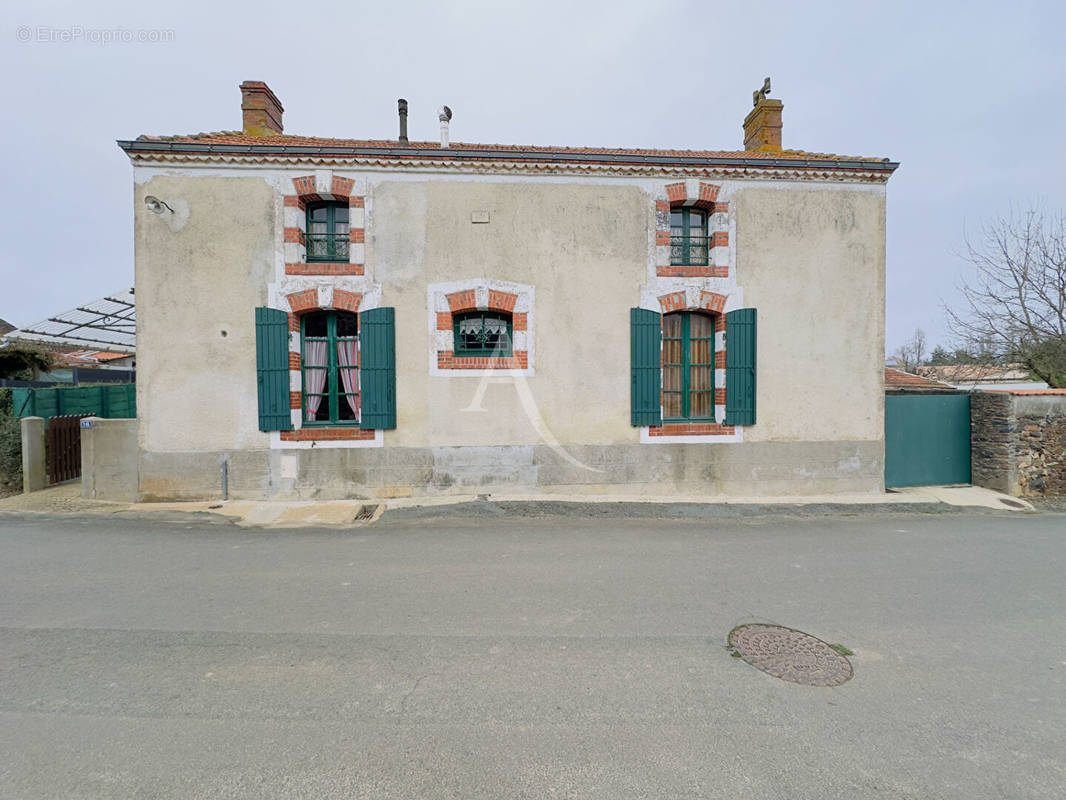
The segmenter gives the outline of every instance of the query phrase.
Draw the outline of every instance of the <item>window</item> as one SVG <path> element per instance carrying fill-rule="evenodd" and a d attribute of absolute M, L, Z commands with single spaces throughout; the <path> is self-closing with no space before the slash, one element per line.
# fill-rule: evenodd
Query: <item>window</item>
<path fill-rule="evenodd" d="M 301 317 L 302 347 L 301 367 L 303 420 L 305 425 L 326 424 L 357 424 L 360 414 L 360 402 L 358 318 L 357 314 L 341 311 L 314 311 Z"/>
<path fill-rule="evenodd" d="M 671 265 L 708 265 L 708 256 L 707 213 L 701 209 L 687 208 L 674 208 L 671 212 Z"/>
<path fill-rule="evenodd" d="M 714 320 L 710 315 L 694 312 L 676 312 L 663 315 L 663 354 L 662 399 L 664 420 L 714 420 Z"/>
<path fill-rule="evenodd" d="M 454 315 L 455 357 L 509 357 L 513 354 L 512 345 L 512 316 L 504 313 L 476 311 Z"/>
<path fill-rule="evenodd" d="M 307 211 L 305 240 L 308 262 L 349 262 L 349 210 L 347 204 L 331 203 L 319 203 L 308 206 Z"/>

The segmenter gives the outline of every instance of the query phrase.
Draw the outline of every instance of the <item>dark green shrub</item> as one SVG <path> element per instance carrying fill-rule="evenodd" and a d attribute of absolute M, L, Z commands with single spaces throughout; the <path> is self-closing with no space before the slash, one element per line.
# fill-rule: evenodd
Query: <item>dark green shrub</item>
<path fill-rule="evenodd" d="M 13 487 L 17 488 L 21 486 L 21 434 L 19 421 L 14 417 L 12 405 L 12 392 L 10 388 L 0 388 L 0 493 Z"/>

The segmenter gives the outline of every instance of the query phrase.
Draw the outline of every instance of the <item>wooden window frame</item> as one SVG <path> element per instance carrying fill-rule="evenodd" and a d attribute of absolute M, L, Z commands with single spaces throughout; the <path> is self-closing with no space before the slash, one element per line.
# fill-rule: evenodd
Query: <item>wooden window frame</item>
<path fill-rule="evenodd" d="M 663 314 L 663 359 L 661 380 L 663 399 L 663 424 L 693 422 L 715 422 L 715 346 L 716 326 L 712 315 L 694 311 L 677 311 Z M 710 386 L 708 390 L 697 390 L 710 396 L 710 414 L 706 416 L 691 416 L 691 367 L 710 367 Z M 710 362 L 694 364 L 691 360 L 691 342 L 695 341 L 710 341 Z M 691 338 L 690 319 L 696 315 L 707 318 L 710 322 L 710 336 Z M 666 381 L 665 372 L 668 367 L 682 367 L 682 383 L 680 392 L 665 389 Z M 681 417 L 667 417 L 665 411 L 666 407 L 665 394 L 681 394 Z M 666 362 L 666 341 L 681 341 L 681 364 Z M 680 316 L 682 323 L 681 337 L 667 337 L 665 320 L 669 316 Z"/>
<path fill-rule="evenodd" d="M 350 236 L 350 210 L 347 203 L 328 201 L 308 203 L 305 212 L 305 239 L 306 263 L 349 263 L 349 258 L 351 243 L 347 240 Z M 324 234 L 312 234 L 311 229 L 312 222 L 311 218 L 312 212 L 321 208 L 327 209 L 326 230 Z M 311 239 L 316 235 L 320 236 L 324 235 L 329 237 L 329 253 L 325 256 L 313 256 L 311 250 Z M 347 233 L 340 234 L 336 233 L 336 209 L 344 209 L 349 215 L 348 225 L 349 229 Z M 346 254 L 342 256 L 337 253 L 335 246 L 337 236 L 344 236 Z"/>
<path fill-rule="evenodd" d="M 362 408 L 361 387 L 361 360 L 359 356 L 360 325 L 358 313 L 339 310 L 322 310 L 310 312 L 301 316 L 300 324 L 301 338 L 301 371 L 301 409 L 302 427 L 322 427 L 359 426 Z M 307 374 L 306 343 L 310 341 L 325 341 L 327 345 L 327 377 L 324 392 L 319 393 L 328 405 L 329 420 L 310 420 L 307 415 Z M 360 379 L 355 391 L 351 393 L 340 391 L 341 385 L 337 355 L 337 342 L 354 341 L 356 345 L 355 351 L 356 355 L 357 375 Z M 314 336 L 307 336 L 305 330 L 307 320 L 311 314 L 326 314 L 327 332 L 326 337 Z M 351 394 L 359 399 L 360 414 L 354 419 L 339 419 L 340 404 L 345 396 Z M 337 337 L 336 330 L 337 320 L 340 314 L 352 315 L 356 320 L 356 337 Z"/>
<path fill-rule="evenodd" d="M 670 266 L 710 266 L 710 252 L 709 225 L 710 213 L 704 209 L 691 209 L 687 207 L 673 207 L 670 212 L 671 216 L 671 251 Z M 702 224 L 700 228 L 703 241 L 703 259 L 694 261 L 691 256 L 692 244 L 692 238 L 690 218 L 693 213 L 702 214 Z M 674 213 L 682 213 L 682 225 L 681 244 L 682 252 L 680 261 L 674 259 L 674 239 L 672 219 Z"/>

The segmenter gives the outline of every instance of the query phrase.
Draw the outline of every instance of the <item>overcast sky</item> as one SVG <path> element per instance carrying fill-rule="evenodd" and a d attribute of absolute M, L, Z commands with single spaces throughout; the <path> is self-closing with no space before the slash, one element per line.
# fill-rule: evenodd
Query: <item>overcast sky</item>
<path fill-rule="evenodd" d="M 954 286 L 969 273 L 958 255 L 965 231 L 976 232 L 984 219 L 1037 202 L 1052 210 L 1066 209 L 1066 4 L 1059 2 L 796 3 L 515 1 L 280 3 L 40 2 L 3 4 L 0 56 L 5 157 L 0 164 L 6 192 L 0 246 L 0 317 L 21 326 L 132 284 L 132 170 L 115 139 L 241 128 L 239 82 L 265 79 L 282 101 L 287 134 L 387 139 L 396 136 L 396 97 L 411 101 L 410 138 L 437 138 L 436 108 L 445 102 L 453 108 L 452 140 L 489 143 L 739 150 L 752 92 L 771 74 L 774 96 L 784 101 L 784 147 L 851 155 L 887 157 L 903 163 L 888 185 L 887 346 L 890 351 L 921 326 L 934 344 L 949 340 L 940 303 L 955 299 Z M 163 40 L 144 42 L 102 41 L 119 29 L 121 36 Z"/>

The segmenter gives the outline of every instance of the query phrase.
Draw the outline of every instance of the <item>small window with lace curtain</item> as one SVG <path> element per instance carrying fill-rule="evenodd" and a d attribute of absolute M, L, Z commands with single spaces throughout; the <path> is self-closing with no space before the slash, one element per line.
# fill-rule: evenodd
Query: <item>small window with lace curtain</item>
<path fill-rule="evenodd" d="M 341 425 L 358 423 L 360 406 L 358 319 L 357 314 L 341 311 L 316 311 L 304 315 L 301 319 L 302 348 L 301 359 L 303 420 L 305 425 Z"/>
<path fill-rule="evenodd" d="M 458 357 L 510 357 L 513 353 L 512 316 L 506 313 L 477 311 L 454 315 L 454 328 L 455 354 Z"/>

